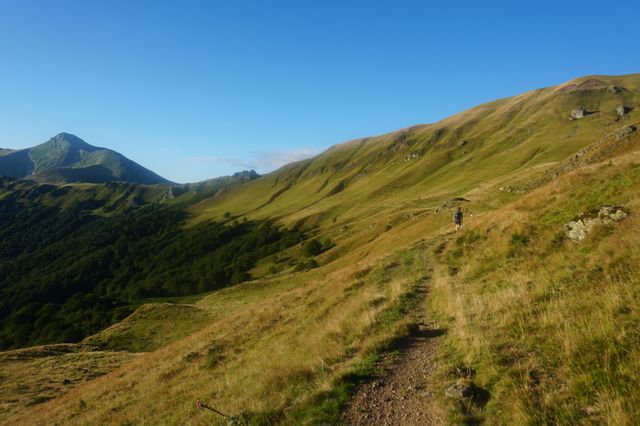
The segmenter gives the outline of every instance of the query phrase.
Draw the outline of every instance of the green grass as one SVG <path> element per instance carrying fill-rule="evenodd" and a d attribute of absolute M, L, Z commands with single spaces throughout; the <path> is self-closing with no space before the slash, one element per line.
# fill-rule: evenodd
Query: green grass
<path fill-rule="evenodd" d="M 100 348 L 119 351 L 142 352 L 151 351 L 187 336 L 200 329 L 210 322 L 210 318 L 207 312 L 192 305 L 168 303 L 159 304 L 144 304 L 127 318 L 100 332 L 83 340 L 84 343 L 96 346 Z"/>

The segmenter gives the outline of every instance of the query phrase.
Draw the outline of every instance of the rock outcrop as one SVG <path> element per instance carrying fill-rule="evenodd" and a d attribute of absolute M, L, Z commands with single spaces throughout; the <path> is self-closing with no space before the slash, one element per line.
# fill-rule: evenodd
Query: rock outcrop
<path fill-rule="evenodd" d="M 621 117 L 628 113 L 630 110 L 631 109 L 624 105 L 618 105 L 616 108 L 617 115 Z"/>
<path fill-rule="evenodd" d="M 637 126 L 628 125 L 617 129 L 609 133 L 600 139 L 577 152 L 557 166 L 553 167 L 547 174 L 553 179 L 559 175 L 586 165 L 595 163 L 633 149 L 637 149 L 640 144 L 640 138 L 637 137 Z"/>
<path fill-rule="evenodd" d="M 574 120 L 583 118 L 586 114 L 586 109 L 583 107 L 577 107 L 572 110 L 570 116 L 570 120 Z"/>
<path fill-rule="evenodd" d="M 618 131 L 616 134 L 616 141 L 619 141 L 629 136 L 634 133 L 637 129 L 635 126 L 626 126 Z"/>
<path fill-rule="evenodd" d="M 613 223 L 621 220 L 628 216 L 628 212 L 621 206 L 606 205 L 601 207 L 598 209 L 587 213 L 583 213 L 573 220 L 565 224 L 565 233 L 568 238 L 575 241 L 583 241 L 595 225 L 604 225 Z"/>

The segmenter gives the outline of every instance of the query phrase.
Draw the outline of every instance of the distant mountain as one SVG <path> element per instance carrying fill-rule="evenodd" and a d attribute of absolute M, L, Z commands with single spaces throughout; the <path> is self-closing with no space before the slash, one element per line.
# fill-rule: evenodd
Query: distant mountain
<path fill-rule="evenodd" d="M 119 153 L 109 149 L 93 146 L 76 136 L 68 133 L 60 133 L 44 143 L 34 147 L 20 150 L 4 149 L 0 150 L 0 176 L 31 179 L 42 182 L 75 182 L 98 183 L 110 181 L 119 181 L 144 184 L 158 184 L 170 182 L 153 172 L 143 167 Z"/>

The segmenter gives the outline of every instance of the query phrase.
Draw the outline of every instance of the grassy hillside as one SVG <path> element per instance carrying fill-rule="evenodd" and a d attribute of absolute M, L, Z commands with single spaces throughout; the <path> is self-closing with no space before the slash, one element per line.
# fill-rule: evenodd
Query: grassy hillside
<path fill-rule="evenodd" d="M 493 394 L 483 416 L 512 424 L 633 424 L 640 415 L 639 385 L 640 375 L 635 367 L 640 359 L 640 313 L 638 306 L 640 275 L 640 234 L 638 185 L 640 181 L 640 153 L 636 153 L 583 168 L 564 176 L 502 209 L 484 215 L 482 220 L 472 224 L 457 239 L 441 244 L 435 256 L 438 260 L 429 305 L 450 331 L 446 337 L 447 345 L 440 360 L 449 368 L 462 364 L 477 370 L 477 380 Z M 563 225 L 583 212 L 611 203 L 624 205 L 632 213 L 619 223 L 599 226 L 580 243 L 567 239 Z"/>
<path fill-rule="evenodd" d="M 47 414 L 47 421 L 90 423 L 156 422 L 203 424 L 218 421 L 213 414 L 193 407 L 198 398 L 222 410 L 259 424 L 338 421 L 340 408 L 347 400 L 351 382 L 367 372 L 381 349 L 407 330 L 413 320 L 402 315 L 415 283 L 427 278 L 431 288 L 427 310 L 447 331 L 438 369 L 441 382 L 434 389 L 443 389 L 450 382 L 449 371 L 460 364 L 476 370 L 475 382 L 491 393 L 486 408 L 472 413 L 441 398 L 454 424 L 470 416 L 483 418 L 488 423 L 630 423 L 638 415 L 635 395 L 637 353 L 637 292 L 631 290 L 637 278 L 637 221 L 633 215 L 616 225 L 598 229 L 581 244 L 563 239 L 563 223 L 582 211 L 609 202 L 622 203 L 633 213 L 639 204 L 633 188 L 637 183 L 640 158 L 637 152 L 567 174 L 498 210 L 477 215 L 461 234 L 451 234 L 449 224 L 435 211 L 383 233 L 379 238 L 318 270 L 245 284 L 213 294 L 195 304 L 212 318 L 199 326 L 200 330 L 143 356 L 119 370 L 31 412 L 31 419 Z M 145 326 L 141 326 L 135 340 L 145 341 Z M 187 324 L 176 315 L 175 327 L 180 330 Z M 141 315 L 130 319 L 150 326 Z"/>
<path fill-rule="evenodd" d="M 431 207 L 447 197 L 461 194 L 497 178 L 504 179 L 519 171 L 561 160 L 628 123 L 640 121 L 637 109 L 631 109 L 622 119 L 616 115 L 616 106 L 623 104 L 632 108 L 640 95 L 640 74 L 622 77 L 586 77 L 561 85 L 538 90 L 479 106 L 434 124 L 415 126 L 386 135 L 354 141 L 333 147 L 315 158 L 290 165 L 221 198 L 206 200 L 192 208 L 199 220 L 220 217 L 226 212 L 253 217 L 282 217 L 289 221 L 307 221 L 336 229 L 352 221 L 383 220 L 380 216 L 410 208 Z M 604 82 L 602 88 L 582 90 L 562 90 L 575 84 L 594 79 Z M 571 110 L 581 105 L 592 113 L 579 120 L 569 120 Z"/>
<path fill-rule="evenodd" d="M 271 174 L 202 199 L 191 195 L 168 201 L 189 211 L 187 231 L 195 234 L 212 219 L 227 224 L 271 220 L 321 243 L 321 253 L 306 257 L 304 245 L 290 245 L 261 257 L 251 268 L 252 280 L 188 300 L 151 300 L 126 319 L 86 339 L 83 344 L 104 351 L 140 353 L 118 369 L 76 387 L 55 400 L 0 412 L 0 420 L 9 424 L 224 424 L 222 417 L 194 405 L 198 399 L 248 424 L 336 424 L 355 386 L 372 372 L 381 353 L 416 325 L 411 310 L 422 309 L 444 329 L 433 391 L 452 424 L 483 421 L 487 424 L 632 424 L 637 417 L 638 351 L 638 241 L 639 117 L 636 109 L 640 75 L 617 77 L 594 76 L 485 104 L 439 122 L 339 145 L 312 159 L 289 165 Z M 564 223 L 606 205 L 622 206 L 629 216 L 619 222 L 596 226 L 581 243 L 566 238 Z M 485 406 L 452 402 L 442 395 L 457 367 L 463 367 L 490 396 Z M 451 212 L 457 205 L 464 208 L 466 226 L 458 235 L 452 232 Z M 572 109 L 581 106 L 589 113 L 581 119 L 569 120 Z M 416 289 L 425 282 L 430 290 L 425 300 Z M 628 107 L 621 117 L 615 110 L 620 104 Z M 106 362 L 101 372 L 116 368 Z M 313 259 L 318 267 L 305 266 Z"/>

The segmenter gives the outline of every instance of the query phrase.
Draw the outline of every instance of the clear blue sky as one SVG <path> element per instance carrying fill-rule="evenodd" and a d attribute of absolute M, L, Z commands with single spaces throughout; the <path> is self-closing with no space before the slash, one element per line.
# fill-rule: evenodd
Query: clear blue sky
<path fill-rule="evenodd" d="M 587 74 L 623 74 L 640 72 L 640 31 L 635 23 L 640 15 L 640 2 L 540 1 L 298 1 L 182 1 L 0 0 L 0 146 L 18 148 L 35 145 L 62 131 L 74 133 L 94 145 L 110 147 L 166 177 L 179 182 L 195 181 L 251 167 L 266 173 L 285 162 L 307 156 L 345 140 L 387 132 L 413 124 L 432 122 L 482 102 L 558 83 Z"/>

